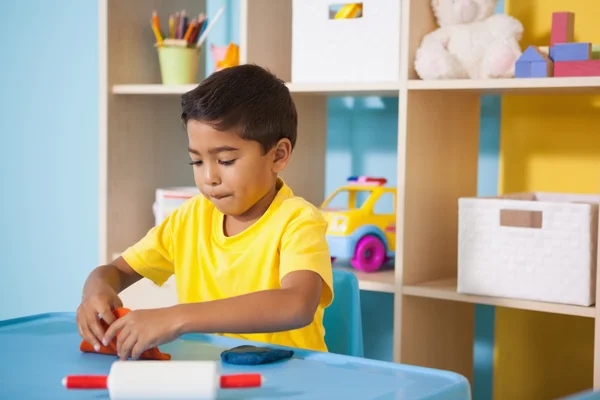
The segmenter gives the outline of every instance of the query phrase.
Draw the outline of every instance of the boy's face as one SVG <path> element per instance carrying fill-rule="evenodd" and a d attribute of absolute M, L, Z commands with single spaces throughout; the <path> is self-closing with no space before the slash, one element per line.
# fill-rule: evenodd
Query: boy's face
<path fill-rule="evenodd" d="M 201 193 L 214 204 L 217 209 L 225 215 L 234 216 L 242 216 L 253 206 L 274 188 L 277 174 L 286 166 L 292 147 L 287 145 L 285 139 L 264 155 L 261 146 L 258 142 L 241 138 L 237 133 L 219 131 L 207 124 L 193 120 L 187 122 L 187 130 L 189 145 L 189 152 L 193 167 L 195 182 Z"/>

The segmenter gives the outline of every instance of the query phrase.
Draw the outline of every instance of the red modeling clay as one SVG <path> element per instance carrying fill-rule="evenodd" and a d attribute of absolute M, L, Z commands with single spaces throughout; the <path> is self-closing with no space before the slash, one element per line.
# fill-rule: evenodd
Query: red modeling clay
<path fill-rule="evenodd" d="M 118 332 L 107 346 L 101 345 L 100 351 L 96 352 L 91 344 L 84 340 L 80 343 L 80 349 L 82 352 L 97 353 L 109 355 L 117 355 L 117 342 Z M 153 347 L 144 351 L 139 358 L 150 360 L 171 360 L 171 355 L 160 351 L 157 347 Z M 116 308 L 113 313 L 116 318 L 121 318 L 131 311 L 126 308 Z M 100 321 L 105 331 L 108 328 L 108 324 L 101 319 Z"/>

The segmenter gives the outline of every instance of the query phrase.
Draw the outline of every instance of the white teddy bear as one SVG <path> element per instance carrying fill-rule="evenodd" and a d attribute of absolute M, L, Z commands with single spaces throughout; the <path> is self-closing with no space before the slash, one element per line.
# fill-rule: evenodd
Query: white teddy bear
<path fill-rule="evenodd" d="M 523 26 L 517 19 L 503 14 L 494 14 L 496 0 L 431 0 L 432 9 L 440 27 L 424 37 L 416 53 L 414 66 L 417 73 L 423 80 L 468 78 L 475 79 L 500 78 L 510 78 L 514 76 L 515 63 L 522 53 L 519 43 L 523 33 Z"/>

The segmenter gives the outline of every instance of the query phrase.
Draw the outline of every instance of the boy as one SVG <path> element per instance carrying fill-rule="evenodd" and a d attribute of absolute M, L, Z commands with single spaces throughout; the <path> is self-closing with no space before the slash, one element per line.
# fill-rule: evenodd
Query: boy
<path fill-rule="evenodd" d="M 286 167 L 296 141 L 297 121 L 296 109 L 287 87 L 268 71 L 254 65 L 241 65 L 214 73 L 196 88 L 182 96 L 182 119 L 186 129 L 195 183 L 201 194 L 188 201 L 110 264 L 95 268 L 85 282 L 81 304 L 77 312 L 77 322 L 81 336 L 98 349 L 101 342 L 106 344 L 119 332 L 117 346 L 120 359 L 137 359 L 144 350 L 173 340 L 186 333 L 225 333 L 230 336 L 267 343 L 327 352 L 324 341 L 323 312 L 333 299 L 331 260 L 325 236 L 326 223 L 316 207 L 296 196 L 278 175 Z M 117 294 L 144 276 L 161 286 L 174 273 L 180 303 L 174 307 L 133 311 L 116 321 L 110 310 L 123 306 Z M 102 317 L 110 327 L 104 332 L 98 317 Z"/>

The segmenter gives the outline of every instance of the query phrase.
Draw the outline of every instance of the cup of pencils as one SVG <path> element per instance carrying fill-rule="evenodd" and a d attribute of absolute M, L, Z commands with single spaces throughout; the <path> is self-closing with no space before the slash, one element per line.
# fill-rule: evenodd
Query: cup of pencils
<path fill-rule="evenodd" d="M 210 24 L 204 13 L 189 19 L 185 10 L 179 11 L 169 16 L 168 34 L 164 35 L 161 29 L 160 22 L 156 11 L 152 13 L 151 27 L 156 39 L 155 47 L 157 48 L 162 84 L 190 84 L 197 83 L 198 77 L 198 66 L 200 49 L 213 25 L 218 19 L 223 11 L 221 7 Z"/>

